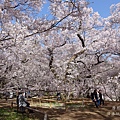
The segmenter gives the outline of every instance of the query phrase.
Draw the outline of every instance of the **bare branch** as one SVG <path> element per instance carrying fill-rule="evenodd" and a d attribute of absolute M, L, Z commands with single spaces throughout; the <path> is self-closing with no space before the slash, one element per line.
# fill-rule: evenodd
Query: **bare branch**
<path fill-rule="evenodd" d="M 78 37 L 81 41 L 83 49 L 85 46 L 85 44 L 83 38 L 79 35 L 81 34 L 77 34 Z"/>

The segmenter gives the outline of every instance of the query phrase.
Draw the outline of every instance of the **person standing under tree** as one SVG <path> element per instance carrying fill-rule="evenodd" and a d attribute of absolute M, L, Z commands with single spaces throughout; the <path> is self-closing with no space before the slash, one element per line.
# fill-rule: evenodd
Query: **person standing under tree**
<path fill-rule="evenodd" d="M 93 100 L 95 104 L 96 108 L 98 108 L 100 104 L 100 99 L 98 89 L 95 89 L 94 92 L 94 99 Z"/>
<path fill-rule="evenodd" d="M 7 91 L 5 92 L 5 96 L 6 102 L 8 100 L 9 96 L 9 92 Z"/>
<path fill-rule="evenodd" d="M 24 110 L 24 107 L 30 107 L 30 103 L 29 103 L 26 101 L 24 92 L 22 92 L 19 96 L 18 100 L 19 98 L 19 105 L 20 111 L 24 112 L 25 108 Z"/>
<path fill-rule="evenodd" d="M 60 100 L 61 98 L 61 93 L 59 92 L 57 92 L 57 100 Z"/>
<path fill-rule="evenodd" d="M 100 105 L 104 105 L 104 101 L 102 92 L 103 91 L 99 90 L 99 95 L 100 101 Z"/>

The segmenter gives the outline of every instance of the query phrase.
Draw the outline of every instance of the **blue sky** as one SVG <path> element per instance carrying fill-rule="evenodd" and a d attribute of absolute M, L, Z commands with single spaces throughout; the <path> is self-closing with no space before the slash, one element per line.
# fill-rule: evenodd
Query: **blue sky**
<path fill-rule="evenodd" d="M 104 18 L 109 16 L 110 14 L 110 7 L 112 4 L 116 4 L 120 2 L 120 0 L 87 0 L 91 3 L 90 4 L 89 6 L 93 8 L 94 12 L 98 12 L 100 15 L 100 16 L 104 17 Z M 48 11 L 48 6 L 50 5 L 46 4 L 45 4 L 42 10 L 42 12 L 40 12 L 39 16 L 41 16 L 47 13 Z"/>
<path fill-rule="evenodd" d="M 89 0 L 91 4 L 89 5 L 93 8 L 94 12 L 97 12 L 97 10 L 99 14 L 103 17 L 108 17 L 110 14 L 110 7 L 112 4 L 116 4 L 120 2 L 120 0 Z M 93 3 L 92 4 L 92 2 L 93 2 Z"/>

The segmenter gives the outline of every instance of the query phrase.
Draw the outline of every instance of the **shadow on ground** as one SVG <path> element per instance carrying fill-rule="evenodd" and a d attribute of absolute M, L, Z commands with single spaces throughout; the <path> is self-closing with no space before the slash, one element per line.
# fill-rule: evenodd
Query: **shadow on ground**
<path fill-rule="evenodd" d="M 95 108 L 95 106 L 93 105 L 86 106 L 82 107 L 72 108 L 68 108 L 67 110 L 63 109 L 45 108 L 42 108 L 38 107 L 34 109 L 36 109 L 43 112 L 47 113 L 50 119 L 51 120 L 120 120 L 120 102 L 106 102 L 105 105 L 99 108 Z M 31 118 L 38 118 L 38 120 L 42 120 L 39 113 L 38 113 L 32 112 L 34 113 L 27 113 L 25 114 Z M 6 100 L 0 100 L 0 107 L 8 107 L 6 108 L 11 109 L 10 107 L 10 103 L 5 101 Z"/>

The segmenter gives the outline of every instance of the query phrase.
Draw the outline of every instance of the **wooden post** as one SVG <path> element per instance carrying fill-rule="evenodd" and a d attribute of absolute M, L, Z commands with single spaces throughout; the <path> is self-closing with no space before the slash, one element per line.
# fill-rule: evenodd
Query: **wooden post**
<path fill-rule="evenodd" d="M 50 102 L 50 109 L 51 107 L 51 100 Z"/>
<path fill-rule="evenodd" d="M 67 109 L 66 99 L 64 102 L 65 108 L 66 111 Z"/>
<path fill-rule="evenodd" d="M 17 106 L 17 111 L 18 113 L 19 105 L 19 94 L 17 94 L 16 102 Z"/>
<path fill-rule="evenodd" d="M 44 120 L 47 120 L 47 113 L 45 113 L 44 118 Z"/>
<path fill-rule="evenodd" d="M 41 98 L 39 98 L 39 103 L 41 108 Z"/>
<path fill-rule="evenodd" d="M 31 98 L 31 103 L 33 106 L 33 98 Z"/>
<path fill-rule="evenodd" d="M 13 108 L 13 102 L 11 102 L 11 108 Z"/>

